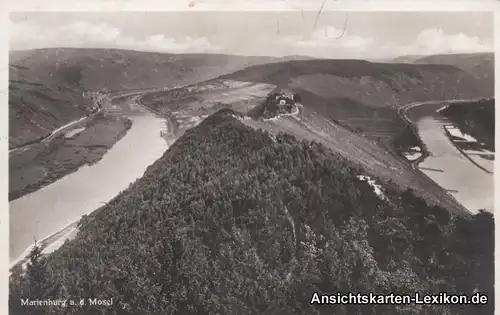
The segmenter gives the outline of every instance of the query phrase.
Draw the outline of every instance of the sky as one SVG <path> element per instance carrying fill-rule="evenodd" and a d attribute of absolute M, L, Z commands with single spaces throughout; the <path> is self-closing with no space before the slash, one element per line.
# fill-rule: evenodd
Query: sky
<path fill-rule="evenodd" d="M 196 52 L 278 56 L 297 54 L 323 58 L 352 58 L 385 59 L 409 54 L 424 55 L 428 54 L 493 51 L 493 37 L 494 27 L 492 12 L 426 12 L 322 11 L 315 26 L 317 11 L 297 11 L 237 12 L 210 11 L 156 12 L 16 12 L 10 14 L 10 50 L 17 50 L 53 47 L 82 47 L 115 48 L 174 53 L 191 53 Z"/>

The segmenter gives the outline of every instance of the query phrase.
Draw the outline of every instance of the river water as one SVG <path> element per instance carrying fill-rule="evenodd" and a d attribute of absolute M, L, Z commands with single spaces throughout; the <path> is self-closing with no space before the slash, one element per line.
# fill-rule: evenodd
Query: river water
<path fill-rule="evenodd" d="M 144 111 L 136 111 L 130 117 L 134 123 L 125 136 L 110 149 L 99 162 L 91 166 L 86 166 L 37 191 L 10 202 L 10 263 L 27 254 L 35 239 L 40 241 L 80 219 L 82 215 L 90 213 L 109 201 L 143 174 L 147 167 L 155 162 L 168 149 L 168 144 L 159 134 L 166 129 L 166 121 Z M 417 124 L 419 134 L 431 155 L 419 164 L 420 169 L 433 180 L 452 194 L 456 199 L 473 213 L 480 209 L 493 210 L 494 191 L 493 186 L 493 175 L 481 170 L 461 154 L 444 132 L 443 127 L 452 123 L 436 112 L 440 104 L 436 104 L 414 110 L 410 108 L 409 115 Z M 493 169 L 493 161 L 482 161 Z"/>
<path fill-rule="evenodd" d="M 10 262 L 16 261 L 20 257 L 24 256 L 30 249 L 35 240 L 40 241 L 81 218 L 82 215 L 90 213 L 109 201 L 138 178 L 142 177 L 147 167 L 161 157 L 168 147 L 167 143 L 160 135 L 160 131 L 165 131 L 166 121 L 144 111 L 129 117 L 133 122 L 132 126 L 128 131 L 103 157 L 100 161 L 91 166 L 85 166 L 53 183 L 23 197 L 10 202 Z"/>
<path fill-rule="evenodd" d="M 435 111 L 440 107 L 438 103 L 430 105 L 422 105 L 422 107 L 427 107 L 432 110 L 420 110 L 419 113 L 411 113 L 411 118 L 417 125 L 419 135 L 426 147 L 430 155 L 419 164 L 420 170 L 455 197 L 463 206 L 473 213 L 477 213 L 478 209 L 484 209 L 493 213 L 494 197 L 494 176 L 475 165 L 460 152 L 446 134 L 444 130 L 444 125 L 454 126 L 449 120 Z M 493 170 L 494 166 L 494 161 L 483 159 L 481 163 L 487 170 Z"/>

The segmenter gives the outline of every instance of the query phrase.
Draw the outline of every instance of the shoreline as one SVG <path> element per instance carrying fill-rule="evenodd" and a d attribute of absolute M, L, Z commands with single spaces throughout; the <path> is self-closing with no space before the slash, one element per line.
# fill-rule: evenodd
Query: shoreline
<path fill-rule="evenodd" d="M 406 112 L 410 109 L 418 106 L 435 104 L 440 103 L 446 103 L 440 108 L 435 111 L 438 112 L 449 106 L 453 103 L 461 103 L 481 100 L 485 98 L 473 98 L 465 100 L 463 99 L 443 100 L 414 102 L 404 105 L 398 109 L 398 114 L 407 124 L 411 128 L 419 143 L 421 150 L 422 155 L 414 161 L 411 162 L 412 168 L 418 171 L 418 164 L 422 162 L 425 158 L 429 157 L 429 153 L 425 145 L 421 139 L 418 133 L 418 128 L 415 123 L 411 119 L 407 117 Z M 423 172 L 421 172 L 426 176 Z"/>
<path fill-rule="evenodd" d="M 486 169 L 473 160 L 469 155 L 458 146 L 455 143 L 455 141 L 453 141 L 451 133 L 450 133 L 444 125 L 443 128 L 444 132 L 449 140 L 458 151 L 467 159 L 473 164 L 480 169 L 485 172 L 492 175 L 495 173 Z M 459 131 L 460 129 L 459 127 L 455 125 L 455 126 Z"/>
<path fill-rule="evenodd" d="M 15 267 L 20 264 L 24 264 L 35 245 L 39 246 L 42 252 L 42 255 L 49 255 L 52 251 L 48 253 L 44 253 L 44 249 L 45 250 L 55 243 L 61 242 L 61 246 L 75 231 L 78 232 L 78 226 L 81 220 L 81 219 L 71 223 L 64 228 L 46 237 L 39 241 L 37 241 L 29 246 L 21 255 L 14 260 L 9 262 L 9 269 L 10 271 Z"/>
<path fill-rule="evenodd" d="M 398 113 L 403 120 L 408 124 L 414 133 L 417 138 L 421 148 L 421 156 L 414 161 L 411 161 L 411 165 L 413 169 L 421 173 L 424 177 L 433 182 L 440 187 L 446 191 L 446 189 L 438 184 L 423 171 L 422 171 L 418 165 L 431 155 L 423 142 L 418 132 L 418 128 L 416 123 L 406 116 L 406 112 L 410 109 L 414 107 L 425 105 L 430 105 L 435 104 L 444 103 L 443 106 L 436 110 L 436 114 L 437 113 L 447 107 L 454 103 L 458 103 L 471 102 L 483 99 L 485 98 L 474 98 L 465 100 L 464 99 L 456 100 L 445 100 L 431 101 L 415 102 L 408 104 L 404 105 L 398 109 Z M 459 149 L 452 140 L 449 136 L 447 130 L 443 127 L 444 131 L 447 138 L 458 151 L 464 155 L 467 155 Z M 473 215 L 474 213 L 461 204 L 455 196 L 449 194 L 469 215 Z M 470 158 L 466 156 L 467 159 L 472 162 Z M 477 163 L 472 163 L 477 166 Z"/>
<path fill-rule="evenodd" d="M 54 232 L 46 237 L 43 238 L 35 243 L 33 243 L 23 251 L 21 255 L 12 261 L 9 262 L 9 270 L 20 264 L 24 264 L 33 247 L 37 244 L 41 247 L 43 256 L 49 255 L 63 245 L 65 241 L 75 235 L 87 225 L 80 226 L 81 218 L 69 224 L 64 228 Z M 168 127 L 170 127 L 168 118 L 165 117 L 154 112 L 147 107 L 139 103 L 136 98 L 135 100 L 137 104 L 144 108 L 148 113 L 160 119 L 164 119 L 167 123 Z M 161 137 L 167 144 L 169 147 L 171 144 L 171 139 L 161 136 Z M 86 215 L 91 215 L 103 207 L 102 206 L 95 209 Z M 107 153 L 110 148 L 108 149 L 101 158 Z M 116 144 L 122 137 L 113 144 Z M 132 123 L 128 130 L 132 128 Z M 51 249 L 47 253 L 47 248 Z M 131 96 L 130 94 L 125 96 Z M 58 244 L 55 247 L 54 244 Z M 116 97 L 123 96 L 121 95 Z"/>
<path fill-rule="evenodd" d="M 38 181 L 35 180 L 30 182 L 22 188 L 20 189 L 9 190 L 8 196 L 9 202 L 13 201 L 28 195 L 37 191 L 76 171 L 87 164 L 89 166 L 98 162 L 107 152 L 110 149 L 125 136 L 132 126 L 131 120 L 127 118 L 123 121 L 116 120 L 116 123 L 121 125 L 121 129 L 114 136 L 114 141 L 109 145 L 99 146 L 100 148 L 104 148 L 98 155 L 99 157 L 94 161 L 88 161 L 84 159 L 79 162 L 62 164 L 63 169 L 50 169 L 51 164 L 42 166 L 37 163 L 38 155 L 41 155 L 42 159 L 61 149 L 67 148 L 71 148 L 75 151 L 80 149 L 80 147 L 91 148 L 96 146 L 90 143 L 88 144 L 78 144 L 72 145 L 65 143 L 61 143 L 54 151 L 45 146 L 39 149 L 41 151 L 35 153 L 37 154 L 36 158 L 23 165 L 20 169 L 27 166 L 41 166 L 45 171 L 46 175 Z M 105 120 L 109 116 L 104 116 L 100 117 L 93 117 L 92 123 L 95 124 L 104 123 L 100 120 Z M 75 153 L 70 157 L 77 159 L 80 153 Z M 15 173 L 18 167 L 14 167 L 10 176 Z M 72 140 L 71 137 L 63 140 L 67 142 Z M 41 161 L 49 163 L 50 159 Z M 25 148 L 25 150 L 29 150 L 29 148 Z"/>
<path fill-rule="evenodd" d="M 412 120 L 407 117 L 406 112 L 409 109 L 416 106 L 424 105 L 426 103 L 411 103 L 397 109 L 400 116 L 412 130 L 412 131 L 416 137 L 419 144 L 421 154 L 418 158 L 411 162 L 411 166 L 413 170 L 416 170 L 420 172 L 425 175 L 428 179 L 433 180 L 425 174 L 419 170 L 418 165 L 426 158 L 430 155 L 427 148 L 420 137 L 418 133 L 418 129 L 416 125 Z"/>
<path fill-rule="evenodd" d="M 94 107 L 90 112 L 83 116 L 73 120 L 66 124 L 55 129 L 49 133 L 36 139 L 27 142 L 23 144 L 9 149 L 9 155 L 12 153 L 16 153 L 16 151 L 25 151 L 31 146 L 35 144 L 40 144 L 49 141 L 59 133 L 73 126 L 86 120 L 94 118 L 102 111 L 103 107 L 98 101 L 94 103 Z"/>

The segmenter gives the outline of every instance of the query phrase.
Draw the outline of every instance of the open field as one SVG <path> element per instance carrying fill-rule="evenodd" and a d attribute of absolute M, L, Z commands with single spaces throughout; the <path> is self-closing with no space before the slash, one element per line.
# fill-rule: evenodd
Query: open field
<path fill-rule="evenodd" d="M 141 104 L 163 116 L 168 118 L 173 127 L 173 131 L 176 137 L 181 136 L 186 130 L 195 126 L 204 118 L 223 108 L 233 108 L 238 111 L 245 112 L 254 107 L 255 105 L 264 100 L 269 92 L 275 89 L 275 85 L 227 80 L 211 80 L 204 83 L 182 87 L 166 91 L 147 93 L 138 99 Z"/>

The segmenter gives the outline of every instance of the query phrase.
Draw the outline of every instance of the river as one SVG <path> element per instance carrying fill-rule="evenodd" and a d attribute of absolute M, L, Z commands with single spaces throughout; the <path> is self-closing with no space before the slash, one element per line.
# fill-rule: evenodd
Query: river
<path fill-rule="evenodd" d="M 30 250 L 35 240 L 40 241 L 57 232 L 108 202 L 138 178 L 142 177 L 147 167 L 161 157 L 168 147 L 167 142 L 160 136 L 160 132 L 166 130 L 166 121 L 143 110 L 129 116 L 132 121 L 132 126 L 124 136 L 94 165 L 82 167 L 77 171 L 66 176 L 55 182 L 21 198 L 14 200 L 9 204 L 10 224 L 10 262 L 16 261 Z"/>
<path fill-rule="evenodd" d="M 446 190 L 460 203 L 472 213 L 476 213 L 481 208 L 493 213 L 494 197 L 494 177 L 492 173 L 494 166 L 494 160 L 490 160 L 460 152 L 445 132 L 445 127 L 454 129 L 457 127 L 445 117 L 436 111 L 444 105 L 440 104 L 426 104 L 408 110 L 408 115 L 416 124 L 420 138 L 430 155 L 417 165 L 421 171 Z M 471 162 L 469 158 L 478 161 L 481 167 Z"/>
<path fill-rule="evenodd" d="M 125 136 L 112 147 L 99 162 L 91 166 L 85 166 L 53 183 L 23 197 L 10 202 L 10 263 L 25 255 L 30 249 L 35 239 L 40 241 L 57 232 L 108 202 L 143 174 L 147 167 L 155 162 L 168 149 L 168 144 L 159 134 L 166 129 L 166 121 L 144 110 L 138 110 L 137 105 L 130 103 L 129 107 L 135 110 L 129 116 L 133 122 L 132 126 Z M 493 175 L 486 172 L 472 163 L 458 150 L 445 133 L 443 126 L 453 124 L 435 111 L 442 106 L 438 104 L 428 104 L 408 109 L 408 115 L 417 124 L 418 132 L 430 155 L 419 164 L 420 170 L 452 194 L 457 200 L 473 213 L 480 209 L 493 210 L 494 191 L 493 186 Z M 482 165 L 493 168 L 494 161 L 483 160 Z"/>

